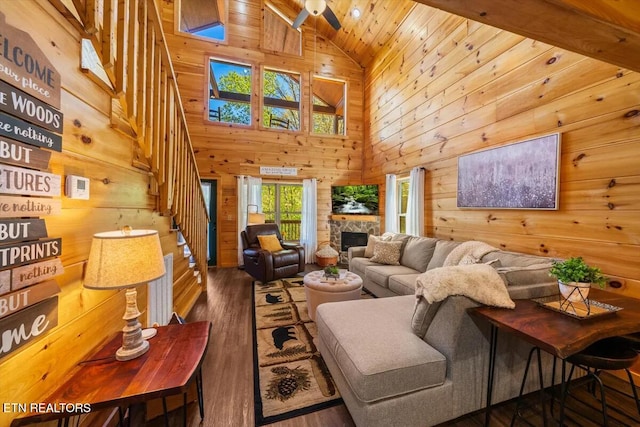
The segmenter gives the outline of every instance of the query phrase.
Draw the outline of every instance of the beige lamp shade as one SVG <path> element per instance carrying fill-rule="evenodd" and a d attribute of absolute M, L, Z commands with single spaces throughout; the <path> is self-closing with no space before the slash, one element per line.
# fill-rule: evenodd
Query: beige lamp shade
<path fill-rule="evenodd" d="M 265 215 L 262 213 L 248 213 L 248 219 L 247 221 L 248 225 L 260 224 L 264 224 L 265 222 Z"/>
<path fill-rule="evenodd" d="M 154 280 L 164 275 L 165 271 L 162 251 L 157 230 L 131 230 L 129 231 L 113 231 L 94 234 L 84 279 L 84 287 L 91 289 L 112 289 L 127 288 Z"/>

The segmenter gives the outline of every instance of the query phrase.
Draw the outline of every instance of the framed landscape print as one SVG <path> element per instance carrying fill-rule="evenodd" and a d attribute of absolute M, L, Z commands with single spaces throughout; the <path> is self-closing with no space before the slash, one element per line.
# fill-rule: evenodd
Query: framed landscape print
<path fill-rule="evenodd" d="M 559 161 L 560 157 L 560 134 L 552 134 L 523 141 L 500 147 L 464 155 L 458 158 L 458 173 L 457 206 L 463 208 L 531 209 L 558 210 Z"/>

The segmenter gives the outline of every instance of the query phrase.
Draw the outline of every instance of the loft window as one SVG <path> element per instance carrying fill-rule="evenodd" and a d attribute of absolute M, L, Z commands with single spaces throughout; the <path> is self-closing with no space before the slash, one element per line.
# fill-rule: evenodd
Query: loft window
<path fill-rule="evenodd" d="M 300 75 L 295 73 L 265 69 L 263 72 L 263 123 L 265 128 L 278 128 L 291 130 L 295 131 L 300 130 Z"/>
<path fill-rule="evenodd" d="M 272 4 L 265 2 L 264 13 L 263 49 L 269 51 L 298 56 L 302 56 L 302 34 L 301 30 L 292 28 L 293 21 L 289 19 Z"/>
<path fill-rule="evenodd" d="M 225 23 L 227 22 L 228 10 L 228 0 L 179 0 L 179 31 L 217 41 L 226 41 L 226 30 Z"/>
<path fill-rule="evenodd" d="M 224 61 L 216 59 L 210 59 L 209 68 L 209 112 L 208 117 L 210 121 L 247 125 L 251 124 L 252 67 L 248 65 Z"/>
<path fill-rule="evenodd" d="M 312 87 L 313 94 L 312 129 L 312 133 L 318 134 L 335 135 L 346 135 L 346 83 L 343 81 L 321 78 L 314 75 Z"/>

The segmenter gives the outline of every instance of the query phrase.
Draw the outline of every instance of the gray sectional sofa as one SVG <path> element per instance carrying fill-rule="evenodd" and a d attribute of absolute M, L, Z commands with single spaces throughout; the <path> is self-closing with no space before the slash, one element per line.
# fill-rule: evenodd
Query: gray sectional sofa
<path fill-rule="evenodd" d="M 365 288 L 380 298 L 324 304 L 317 308 L 318 347 L 356 424 L 364 427 L 387 426 L 428 426 L 437 424 L 483 408 L 486 400 L 490 324 L 471 319 L 466 310 L 479 304 L 464 296 L 449 296 L 442 301 L 431 305 L 415 295 L 415 281 L 423 272 L 442 266 L 449 254 L 460 243 L 425 237 L 394 235 L 389 239 L 403 241 L 399 265 L 386 265 L 374 262 L 364 256 L 365 248 L 349 248 L 349 269 L 362 277 Z M 476 262 L 492 264 L 501 274 L 511 298 L 531 298 L 557 293 L 557 285 L 548 274 L 549 258 L 495 250 L 482 256 Z M 531 347 L 521 340 L 508 334 L 499 334 L 493 396 L 493 404 L 517 396 L 527 357 Z M 545 378 L 549 385 L 552 360 L 550 356 L 543 355 Z M 529 375 L 527 391 L 538 387 L 536 375 Z"/>

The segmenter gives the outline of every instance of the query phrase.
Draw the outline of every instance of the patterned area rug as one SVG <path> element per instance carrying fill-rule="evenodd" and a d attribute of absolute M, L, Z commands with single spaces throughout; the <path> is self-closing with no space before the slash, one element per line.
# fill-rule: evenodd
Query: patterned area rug
<path fill-rule="evenodd" d="M 273 281 L 266 284 L 254 281 L 254 376 L 256 425 L 263 425 L 298 416 L 341 403 L 342 399 L 314 342 L 317 332 L 315 323 L 308 316 L 305 293 L 302 277 Z"/>

